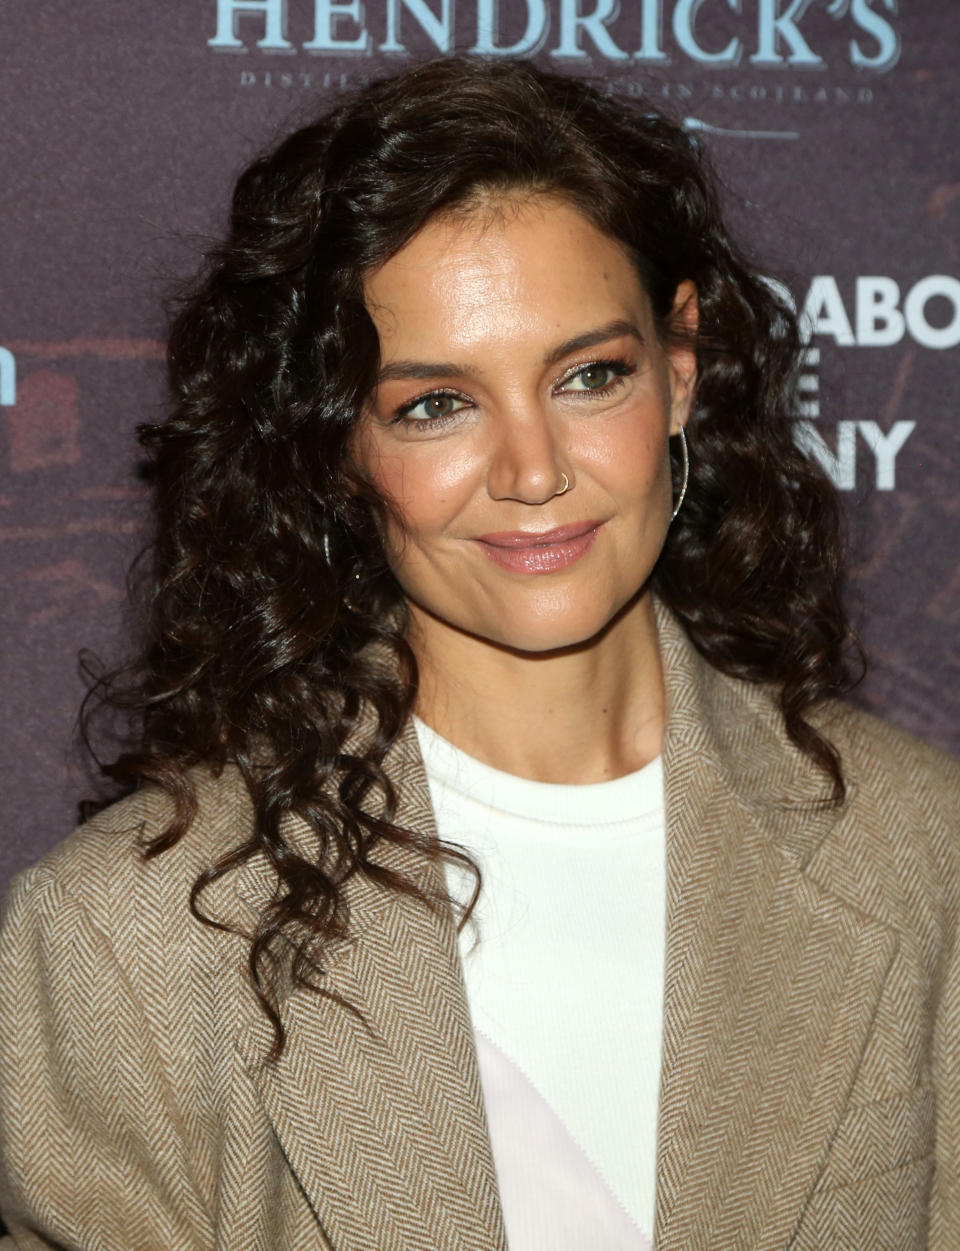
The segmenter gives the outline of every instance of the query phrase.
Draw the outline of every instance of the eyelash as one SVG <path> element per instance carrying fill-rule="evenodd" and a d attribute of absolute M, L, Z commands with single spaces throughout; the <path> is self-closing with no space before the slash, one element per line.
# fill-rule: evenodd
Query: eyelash
<path fill-rule="evenodd" d="M 602 398 L 608 396 L 621 386 L 624 379 L 635 372 L 636 366 L 621 358 L 604 358 L 591 361 L 577 367 L 560 381 L 565 385 L 582 373 L 592 369 L 608 369 L 615 374 L 614 380 L 603 387 L 576 392 L 578 396 L 590 398 Z M 417 430 L 442 428 L 459 415 L 460 410 L 444 416 L 429 418 L 412 418 L 406 415 L 424 401 L 436 397 L 451 397 L 468 402 L 468 398 L 453 391 L 445 389 L 435 389 L 420 395 L 397 409 L 391 424 L 398 424 Z"/>

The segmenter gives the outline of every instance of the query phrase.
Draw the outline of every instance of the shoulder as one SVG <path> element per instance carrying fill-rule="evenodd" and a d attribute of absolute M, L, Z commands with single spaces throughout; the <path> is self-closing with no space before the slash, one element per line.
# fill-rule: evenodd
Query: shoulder
<path fill-rule="evenodd" d="M 690 771 L 701 758 L 713 756 L 735 790 L 765 806 L 778 803 L 815 803 L 824 796 L 826 779 L 787 733 L 776 684 L 749 681 L 721 670 L 699 651 L 681 621 L 660 601 L 654 600 L 668 708 L 665 754 L 671 746 L 674 772 Z M 847 809 L 887 811 L 923 821 L 934 818 L 956 826 L 960 795 L 960 764 L 943 751 L 846 701 L 830 700 L 808 711 L 807 720 L 837 748 L 848 789 Z"/>
<path fill-rule="evenodd" d="M 840 754 L 844 771 L 851 789 L 851 802 L 883 809 L 924 825 L 940 821 L 960 832 L 960 763 L 945 751 L 874 715 L 845 704 L 834 704 L 817 718 L 818 726 L 832 741 Z"/>
<path fill-rule="evenodd" d="M 158 787 L 149 785 L 111 805 L 77 829 L 32 866 L 20 872 L 10 884 L 3 912 L 4 930 L 30 916 L 35 924 L 45 926 L 65 925 L 67 917 L 83 914 L 94 931 L 129 941 L 149 930 L 168 934 L 188 921 L 190 891 L 200 873 L 247 839 L 251 827 L 250 806 L 243 780 L 235 769 L 226 769 L 218 776 L 205 769 L 195 769 L 190 776 L 197 799 L 197 813 L 185 835 L 170 849 L 150 858 L 145 855 L 146 844 L 164 833 L 175 815 L 172 799 Z"/>
<path fill-rule="evenodd" d="M 825 885 L 865 912 L 883 919 L 901 934 L 914 934 L 932 959 L 960 924 L 960 764 L 944 751 L 871 714 L 843 705 L 824 710 L 817 723 L 840 753 L 848 797 L 809 868 Z"/>
<path fill-rule="evenodd" d="M 12 882 L 0 926 L 0 1023 L 6 1043 L 0 1058 L 0 1128 L 21 1152 L 24 1138 L 52 1125 L 66 1142 L 72 1133 L 90 1133 L 89 1142 L 144 1143 L 144 1159 L 169 1127 L 196 1124 L 226 1105 L 238 1056 L 230 1043 L 245 1016 L 257 1007 L 246 969 L 251 921 L 236 890 L 235 873 L 224 876 L 220 899 L 199 898 L 202 913 L 238 927 L 228 931 L 206 924 L 190 910 L 190 894 L 200 872 L 248 838 L 242 782 L 234 772 L 216 777 L 201 771 L 193 775 L 198 802 L 197 816 L 179 843 L 152 858 L 143 858 L 144 843 L 164 832 L 174 811 L 168 797 L 149 786 L 100 812 Z M 61 1102 L 39 1103 L 24 1112 L 22 1101 L 41 1087 L 69 1093 Z"/>
<path fill-rule="evenodd" d="M 900 930 L 915 926 L 920 915 L 936 913 L 952 927 L 960 922 L 960 764 L 947 753 L 887 721 L 842 701 L 830 701 L 811 711 L 808 719 L 839 753 L 847 797 L 838 808 L 829 804 L 826 777 L 787 735 L 775 688 L 712 672 L 701 680 L 711 735 L 732 786 L 800 865 L 825 887 L 865 913 L 881 916 Z"/>
<path fill-rule="evenodd" d="M 960 821 L 960 762 L 944 750 L 878 716 L 840 700 L 828 700 L 806 713 L 808 720 L 838 751 L 848 794 L 847 808 L 875 807 L 927 822 L 934 815 L 956 826 Z M 749 775 L 753 770 L 759 779 L 759 789 L 793 782 L 798 793 L 810 788 L 823 795 L 823 781 L 809 759 L 789 737 L 779 705 L 777 688 L 767 684 L 754 684 L 712 670 L 708 711 L 716 740 L 731 769 Z"/>

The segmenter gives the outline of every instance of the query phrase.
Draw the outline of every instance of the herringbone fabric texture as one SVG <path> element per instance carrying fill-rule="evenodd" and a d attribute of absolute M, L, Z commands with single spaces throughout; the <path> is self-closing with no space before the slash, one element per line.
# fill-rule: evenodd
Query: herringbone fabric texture
<path fill-rule="evenodd" d="M 199 924 L 186 909 L 190 886 L 200 869 L 248 835 L 251 809 L 235 773 L 199 776 L 200 816 L 187 837 L 167 854 L 143 863 L 137 843 L 163 826 L 167 801 L 149 788 L 109 809 L 13 882 L 0 935 L 0 1144 L 3 1160 L 0 1206 L 18 1248 L 95 1251 L 505 1251 L 506 1246 L 453 923 L 353 880 L 352 939 L 328 955 L 326 983 L 360 1008 L 373 1028 L 307 990 L 291 990 L 282 1004 L 289 1044 L 278 1066 L 263 1064 L 271 1034 L 246 982 L 246 942 Z M 697 655 L 678 623 L 656 606 L 669 709 L 664 751 L 667 821 L 667 942 L 655 1232 L 658 1251 L 912 1251 L 960 1248 L 960 766 L 877 720 L 837 706 L 824 718 L 843 756 L 852 794 L 840 813 L 816 804 L 824 784 L 786 739 L 768 692 L 720 676 Z M 208 893 L 207 910 L 247 924 L 274 889 L 264 863 L 253 862 Z M 390 758 L 408 824 L 433 831 L 428 791 L 412 727 Z M 382 856 L 434 883 L 430 868 L 393 849 Z M 297 827 L 290 836 L 309 854 L 310 832 Z"/>

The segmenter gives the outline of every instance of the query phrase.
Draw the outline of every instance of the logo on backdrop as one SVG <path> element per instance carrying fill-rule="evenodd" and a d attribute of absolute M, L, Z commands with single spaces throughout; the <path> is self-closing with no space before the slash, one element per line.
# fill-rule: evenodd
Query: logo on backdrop
<path fill-rule="evenodd" d="M 898 62 L 902 45 L 897 0 L 634 0 L 626 6 L 615 0 L 473 0 L 265 0 L 217 0 L 206 45 L 216 53 L 247 54 L 238 71 L 241 88 L 332 90 L 364 85 L 370 77 L 363 69 L 371 57 L 441 54 L 464 51 L 488 57 L 530 56 L 544 52 L 559 64 L 604 62 L 607 91 L 664 98 L 688 112 L 725 100 L 754 109 L 781 106 L 857 107 L 873 102 L 873 82 Z M 683 119 L 688 130 L 747 140 L 797 140 L 799 131 L 775 125 L 719 126 L 694 115 Z M 643 82 L 633 79 L 631 69 L 642 74 Z"/>
<path fill-rule="evenodd" d="M 806 343 L 795 411 L 797 441 L 821 463 L 839 489 L 852 491 L 856 485 L 858 450 L 872 459 L 873 481 L 877 490 L 895 489 L 897 458 L 918 424 L 913 420 L 894 420 L 885 428 L 875 420 L 839 420 L 834 423 L 834 447 L 824 437 L 825 423 L 821 422 L 821 344 L 831 342 L 838 347 L 891 347 L 907 339 L 927 349 L 944 350 L 960 345 L 960 280 L 943 274 L 924 277 L 905 290 L 891 277 L 873 275 L 856 277 L 851 298 L 845 300 L 836 277 L 825 275 L 814 276 L 799 307 L 788 288 L 775 280 L 770 283 L 800 314 L 801 329 Z"/>
<path fill-rule="evenodd" d="M 220 52 L 292 54 L 299 51 L 322 56 L 394 54 L 428 50 L 446 54 L 461 49 L 485 56 L 529 56 L 546 49 L 553 59 L 576 61 L 596 56 L 612 63 L 636 63 L 649 67 L 687 62 L 696 67 L 783 69 L 845 68 L 882 73 L 895 65 L 901 52 L 897 0 L 710 0 L 635 0 L 625 18 L 618 0 L 596 0 L 588 14 L 577 0 L 459 0 L 456 26 L 453 0 L 376 0 L 217 0 L 215 30 L 206 44 Z M 828 16 L 846 36 L 841 43 L 830 33 L 834 62 L 829 64 L 821 22 L 819 41 L 810 26 L 817 14 Z M 515 27 L 509 40 L 501 33 L 507 13 Z"/>

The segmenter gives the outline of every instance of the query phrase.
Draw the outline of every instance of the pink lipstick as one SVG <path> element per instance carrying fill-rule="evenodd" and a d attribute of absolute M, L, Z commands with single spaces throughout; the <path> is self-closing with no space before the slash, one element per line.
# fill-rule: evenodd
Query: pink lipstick
<path fill-rule="evenodd" d="M 483 535 L 476 540 L 487 556 L 499 566 L 514 572 L 535 574 L 553 572 L 567 568 L 584 555 L 592 545 L 603 522 L 595 520 L 561 526 L 539 533 L 523 531 L 503 532 Z"/>

